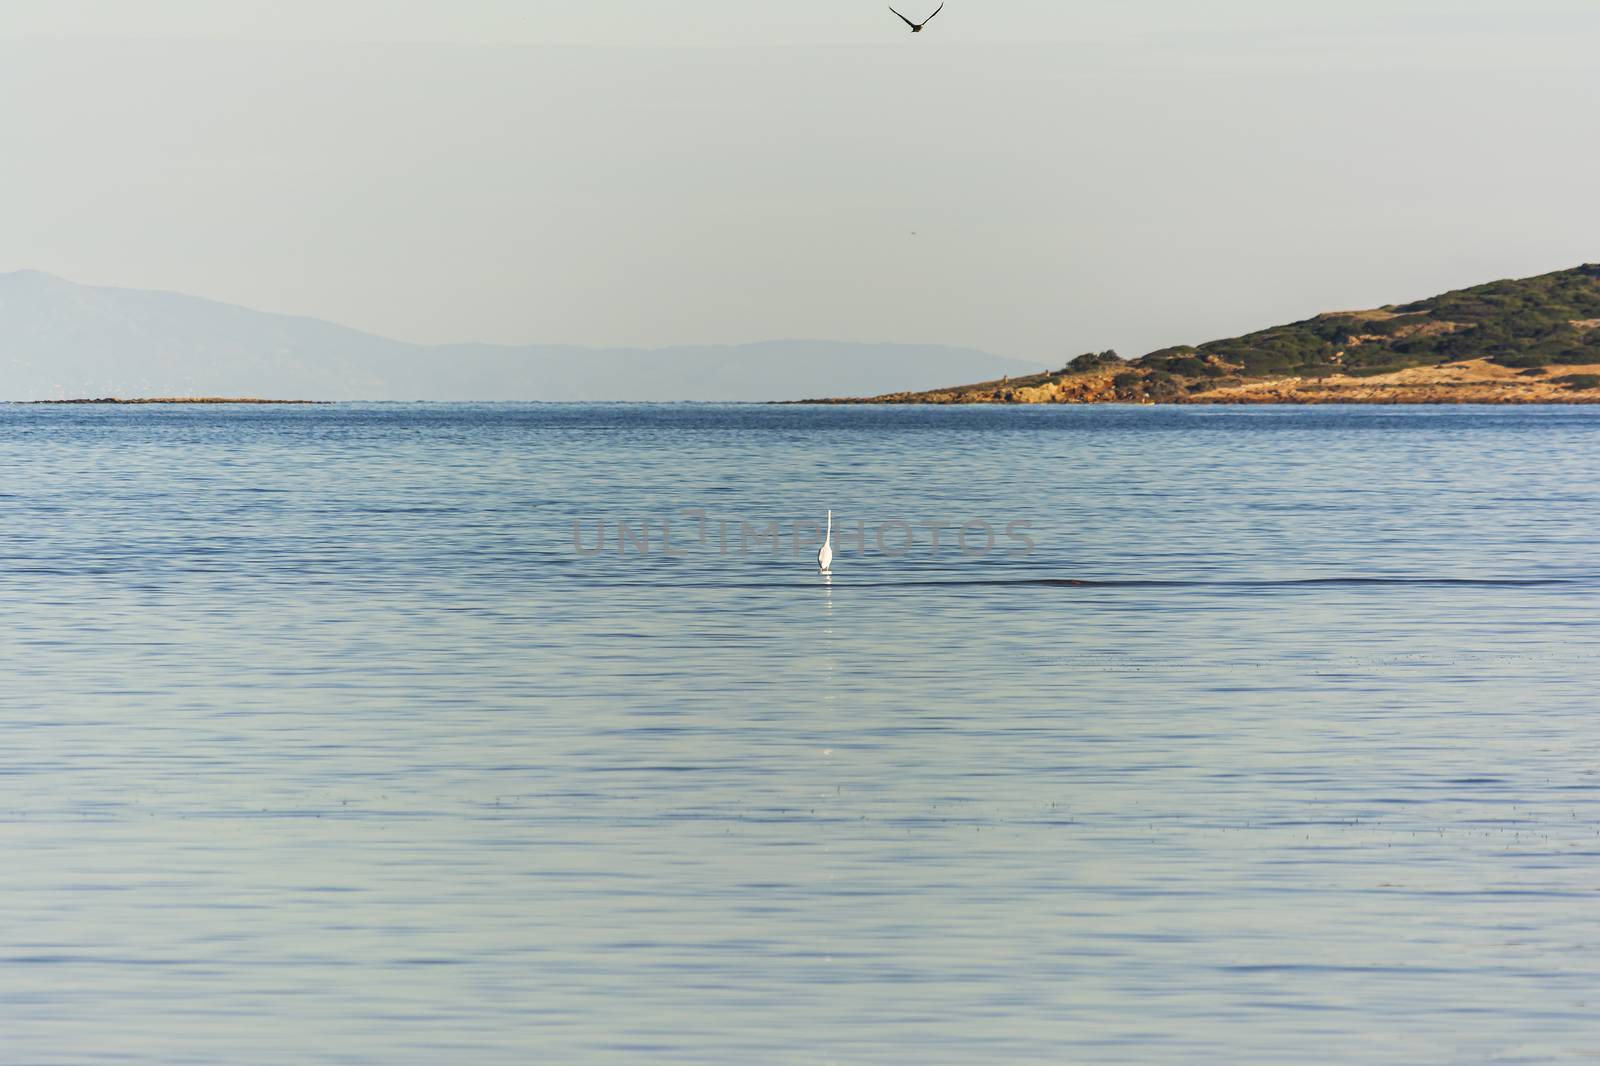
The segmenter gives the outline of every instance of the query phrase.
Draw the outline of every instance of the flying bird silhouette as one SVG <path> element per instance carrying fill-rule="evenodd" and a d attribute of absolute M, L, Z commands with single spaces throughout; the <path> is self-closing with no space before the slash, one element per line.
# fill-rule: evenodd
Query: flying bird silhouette
<path fill-rule="evenodd" d="M 890 6 L 890 10 L 904 21 L 910 28 L 912 33 L 920 33 L 926 24 L 942 10 L 944 3 L 941 2 L 939 7 L 933 14 L 929 16 L 920 23 L 913 22 L 905 16 Z"/>

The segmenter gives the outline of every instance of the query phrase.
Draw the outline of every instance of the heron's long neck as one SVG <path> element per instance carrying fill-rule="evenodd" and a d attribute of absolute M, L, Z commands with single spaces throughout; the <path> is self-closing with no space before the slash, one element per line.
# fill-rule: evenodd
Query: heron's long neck
<path fill-rule="evenodd" d="M 827 526 L 827 539 L 831 539 L 831 509 L 828 513 Z"/>

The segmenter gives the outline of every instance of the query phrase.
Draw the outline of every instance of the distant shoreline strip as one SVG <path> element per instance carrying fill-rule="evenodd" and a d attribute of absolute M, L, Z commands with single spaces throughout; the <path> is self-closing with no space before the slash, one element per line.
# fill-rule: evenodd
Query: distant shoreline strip
<path fill-rule="evenodd" d="M 102 397 L 98 398 L 85 398 L 13 401 L 25 405 L 256 405 L 325 405 L 330 401 L 223 397 L 169 397 L 135 398 Z"/>

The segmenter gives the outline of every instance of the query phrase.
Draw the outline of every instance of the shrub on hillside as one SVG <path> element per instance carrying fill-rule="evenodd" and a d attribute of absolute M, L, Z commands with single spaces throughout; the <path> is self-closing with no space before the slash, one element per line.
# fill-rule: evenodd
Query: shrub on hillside
<path fill-rule="evenodd" d="M 1080 373 L 1095 370 L 1105 366 L 1119 364 L 1124 362 L 1113 349 L 1097 353 L 1086 353 L 1075 358 L 1068 363 L 1063 372 L 1073 372 Z"/>

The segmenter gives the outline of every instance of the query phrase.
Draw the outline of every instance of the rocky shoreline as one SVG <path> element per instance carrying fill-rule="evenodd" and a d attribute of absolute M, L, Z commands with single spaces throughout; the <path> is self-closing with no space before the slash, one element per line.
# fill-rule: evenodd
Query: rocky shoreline
<path fill-rule="evenodd" d="M 1151 390 L 1149 375 L 1128 364 L 1077 373 L 1044 374 L 938 390 L 896 393 L 864 398 L 834 398 L 803 401 L 826 404 L 1199 404 L 1222 405 L 1279 404 L 1509 404 L 1600 404 L 1600 365 L 1551 367 L 1519 371 L 1478 359 L 1436 366 L 1415 367 L 1384 374 L 1360 376 L 1335 373 L 1323 377 L 1225 378 L 1192 383 L 1200 388 Z"/>

